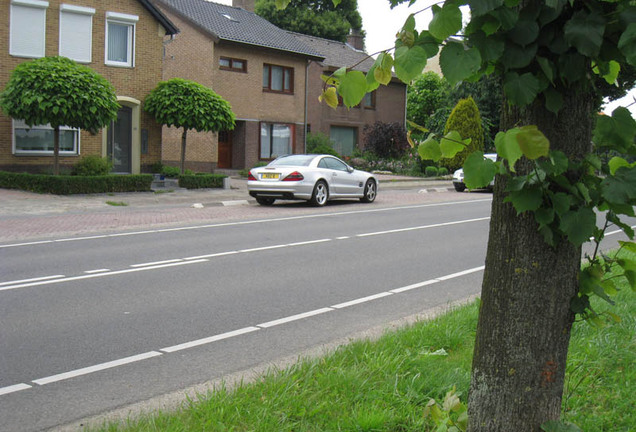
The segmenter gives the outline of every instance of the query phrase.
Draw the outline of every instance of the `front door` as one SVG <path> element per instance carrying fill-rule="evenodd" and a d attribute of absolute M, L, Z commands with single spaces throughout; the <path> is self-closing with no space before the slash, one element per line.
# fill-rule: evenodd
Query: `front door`
<path fill-rule="evenodd" d="M 224 168 L 228 169 L 232 168 L 232 147 L 231 132 L 227 131 L 221 131 L 218 135 L 218 162 L 217 164 L 218 168 Z"/>
<path fill-rule="evenodd" d="M 111 123 L 108 129 L 107 142 L 107 155 L 111 160 L 113 164 L 113 172 L 118 173 L 132 173 L 132 108 L 124 106 L 122 106 L 117 113 L 117 119 Z"/>

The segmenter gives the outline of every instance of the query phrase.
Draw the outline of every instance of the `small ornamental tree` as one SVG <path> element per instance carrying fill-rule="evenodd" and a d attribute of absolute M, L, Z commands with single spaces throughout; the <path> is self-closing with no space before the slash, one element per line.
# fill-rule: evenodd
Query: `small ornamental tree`
<path fill-rule="evenodd" d="M 59 142 L 60 126 L 83 129 L 95 134 L 116 118 L 119 107 L 113 86 L 104 78 L 91 69 L 64 57 L 46 57 L 20 64 L 14 69 L 4 90 L 0 95 L 0 106 L 3 112 L 14 119 L 22 119 L 29 126 L 50 124 L 54 131 L 54 151 L 53 170 L 55 175 L 59 174 Z"/>
<path fill-rule="evenodd" d="M 235 129 L 235 116 L 229 103 L 212 90 L 196 82 L 179 78 L 174 78 L 167 81 L 160 82 L 150 93 L 145 100 L 144 109 L 152 115 L 160 124 L 183 128 L 181 144 L 180 173 L 184 175 L 185 169 L 186 141 L 187 131 L 191 129 L 201 132 L 216 132 Z"/>
<path fill-rule="evenodd" d="M 459 152 L 452 158 L 443 160 L 443 165 L 452 171 L 462 167 L 468 155 L 476 151 L 484 151 L 483 129 L 481 125 L 481 120 L 478 108 L 471 96 L 466 99 L 461 99 L 452 111 L 446 123 L 444 134 L 445 135 L 452 131 L 458 131 L 462 139 L 470 139 L 470 143 L 463 150 Z"/>
<path fill-rule="evenodd" d="M 372 125 L 365 125 L 363 130 L 364 134 L 364 149 L 370 151 L 380 158 L 400 158 L 405 154 L 409 146 L 405 129 L 400 123 L 390 123 L 376 122 Z"/>

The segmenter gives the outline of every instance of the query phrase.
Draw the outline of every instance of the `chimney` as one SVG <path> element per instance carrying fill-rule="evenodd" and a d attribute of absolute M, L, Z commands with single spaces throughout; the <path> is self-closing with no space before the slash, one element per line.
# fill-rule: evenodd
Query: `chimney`
<path fill-rule="evenodd" d="M 255 0 L 232 0 L 232 6 L 234 7 L 238 7 L 250 12 L 254 12 L 255 8 Z"/>
<path fill-rule="evenodd" d="M 360 31 L 361 30 L 358 30 L 352 29 L 350 33 L 347 37 L 346 42 L 355 49 L 359 51 L 364 51 L 364 37 Z"/>

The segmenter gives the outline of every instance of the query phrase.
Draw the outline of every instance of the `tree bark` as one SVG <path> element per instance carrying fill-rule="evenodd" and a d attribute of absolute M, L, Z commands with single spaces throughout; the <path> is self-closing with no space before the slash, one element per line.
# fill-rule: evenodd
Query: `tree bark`
<path fill-rule="evenodd" d="M 187 130 L 184 126 L 184 130 L 182 135 L 181 144 L 181 149 L 180 168 L 180 172 L 182 176 L 185 172 L 185 164 L 186 146 L 186 142 Z"/>
<path fill-rule="evenodd" d="M 563 239 L 554 249 L 545 243 L 538 231 L 532 214 L 517 215 L 511 204 L 503 202 L 505 197 L 505 178 L 498 177 L 495 184 L 489 237 L 469 396 L 469 431 L 491 432 L 502 431 L 540 431 L 540 425 L 549 420 L 558 420 L 560 416 L 565 371 L 570 332 L 574 317 L 570 309 L 570 301 L 577 292 L 582 250 Z M 592 95 L 570 91 L 564 98 L 564 107 L 557 116 L 546 110 L 539 101 L 523 109 L 503 107 L 502 130 L 525 125 L 537 125 L 550 141 L 551 149 L 563 151 L 571 160 L 580 159 L 591 150 L 594 99 Z M 527 162 L 520 161 L 522 171 L 529 168 Z"/>
<path fill-rule="evenodd" d="M 61 127 L 57 126 L 54 129 L 54 138 L 53 161 L 53 171 L 54 175 L 59 175 L 60 171 L 59 170 L 59 144 L 60 128 Z"/>

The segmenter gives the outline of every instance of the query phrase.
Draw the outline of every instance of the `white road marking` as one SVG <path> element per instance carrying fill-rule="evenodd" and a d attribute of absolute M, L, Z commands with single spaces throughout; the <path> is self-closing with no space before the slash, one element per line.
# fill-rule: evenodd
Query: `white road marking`
<path fill-rule="evenodd" d="M 437 278 L 441 281 L 444 281 L 462 276 L 472 273 L 484 270 L 486 266 L 481 266 L 470 269 L 469 269 L 455 273 Z"/>
<path fill-rule="evenodd" d="M 389 296 L 394 294 L 391 292 L 384 292 L 381 293 L 365 297 L 339 304 L 331 306 L 331 308 L 340 309 L 367 302 L 371 301 Z"/>
<path fill-rule="evenodd" d="M 0 395 L 3 395 L 20 391 L 32 388 L 32 386 L 27 384 L 21 383 L 22 384 L 18 384 L 6 387 L 0 388 Z"/>
<path fill-rule="evenodd" d="M 185 260 L 196 260 L 224 256 L 236 254 L 241 253 L 238 251 L 229 251 L 227 252 L 214 253 L 212 254 L 204 255 L 193 257 L 187 257 L 183 259 Z"/>
<path fill-rule="evenodd" d="M 484 217 L 482 218 L 478 218 L 435 224 L 404 228 L 382 231 L 374 232 L 370 233 L 358 234 L 357 237 L 363 237 L 379 235 L 389 234 L 425 229 L 454 225 L 482 221 L 491 219 L 488 217 Z"/>
<path fill-rule="evenodd" d="M 4 245 L 0 245 L 0 248 L 18 247 L 23 246 L 39 245 L 44 244 L 51 243 L 55 242 L 53 240 L 50 240 L 46 241 L 39 241 L 20 243 Z"/>
<path fill-rule="evenodd" d="M 245 328 L 228 332 L 221 334 L 184 343 L 177 345 L 160 349 L 161 352 L 170 353 L 195 347 L 207 344 L 225 339 L 242 335 L 248 333 L 256 331 L 261 330 L 260 328 L 256 327 L 247 327 Z"/>
<path fill-rule="evenodd" d="M 33 278 L 20 280 L 9 281 L 5 282 L 0 282 L 0 286 L 4 286 L 14 284 L 18 284 L 30 282 L 43 281 L 66 277 L 63 275 L 51 275 L 53 276 L 49 276 Z"/>
<path fill-rule="evenodd" d="M 280 244 L 278 245 L 267 246 L 248 249 L 243 249 L 238 251 L 238 252 L 243 253 L 255 252 L 267 250 L 282 248 L 287 247 L 287 245 L 285 244 Z"/>
<path fill-rule="evenodd" d="M 429 280 L 414 284 L 399 288 L 388 291 L 396 294 L 400 293 L 419 288 L 425 286 L 440 282 L 440 279 L 433 279 Z"/>
<path fill-rule="evenodd" d="M 180 262 L 183 260 L 181 259 L 169 259 L 171 260 L 166 260 L 153 262 L 137 264 L 130 265 L 130 267 L 136 268 L 140 267 L 153 266 L 172 263 L 176 262 Z"/>
<path fill-rule="evenodd" d="M 92 274 L 99 273 L 108 272 L 112 270 L 108 269 L 104 268 L 105 269 L 98 269 L 85 271 L 84 273 L 88 274 Z"/>
<path fill-rule="evenodd" d="M 81 376 L 100 371 L 144 360 L 162 355 L 162 353 L 153 351 L 100 364 L 63 373 L 31 381 L 34 383 L 40 385 L 44 385 Z"/>
<path fill-rule="evenodd" d="M 348 236 L 342 236 L 340 237 L 336 237 L 336 240 L 345 240 L 351 238 Z"/>
<path fill-rule="evenodd" d="M 294 247 L 295 246 L 300 246 L 305 245 L 322 243 L 332 241 L 332 239 L 318 239 L 320 240 L 315 240 L 299 242 L 291 243 L 287 244 L 286 246 Z"/>
<path fill-rule="evenodd" d="M 256 326 L 262 328 L 267 328 L 299 320 L 321 314 L 335 310 L 328 307 L 327 308 L 323 308 L 283 318 L 263 323 Z"/>

